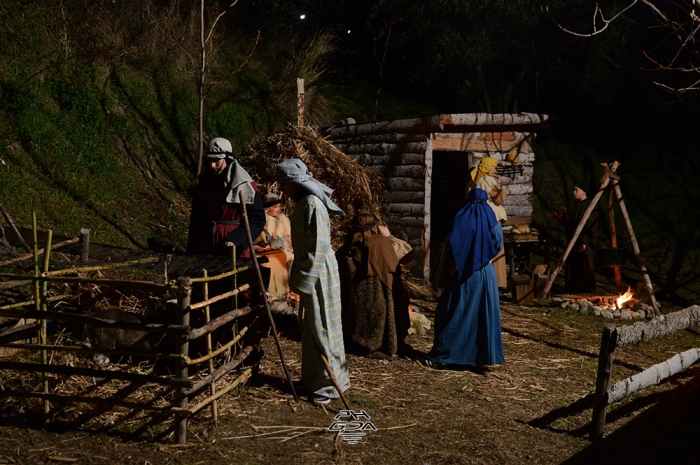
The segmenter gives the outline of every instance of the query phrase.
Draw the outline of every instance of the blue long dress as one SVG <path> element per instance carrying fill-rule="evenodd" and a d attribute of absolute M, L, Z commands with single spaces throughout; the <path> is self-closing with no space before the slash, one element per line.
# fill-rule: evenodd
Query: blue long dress
<path fill-rule="evenodd" d="M 494 266 L 489 260 L 494 257 L 501 248 L 503 243 L 502 229 L 491 212 L 484 209 L 481 201 L 482 193 L 470 194 L 471 205 L 467 205 L 456 217 L 450 239 L 454 256 L 459 269 L 450 278 L 436 308 L 434 345 L 427 357 L 435 362 L 454 365 L 479 366 L 505 363 L 501 331 L 499 294 Z M 454 231 L 460 227 L 470 229 L 466 232 Z M 476 188 L 472 192 L 481 190 Z"/>

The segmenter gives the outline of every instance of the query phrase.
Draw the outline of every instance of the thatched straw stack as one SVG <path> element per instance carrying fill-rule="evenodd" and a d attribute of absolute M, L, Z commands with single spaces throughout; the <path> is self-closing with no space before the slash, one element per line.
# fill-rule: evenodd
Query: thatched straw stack
<path fill-rule="evenodd" d="M 306 164 L 314 177 L 334 190 L 332 197 L 339 207 L 346 213 L 345 217 L 331 216 L 332 242 L 335 248 L 340 246 L 349 228 L 349 222 L 358 211 L 368 210 L 374 213 L 382 220 L 384 216 L 384 209 L 382 201 L 383 184 L 380 175 L 361 165 L 354 159 L 345 154 L 331 144 L 310 127 L 299 127 L 290 125 L 286 130 L 254 143 L 249 150 L 238 157 L 239 163 L 247 169 L 251 176 L 258 184 L 263 194 L 269 192 L 279 193 L 279 187 L 275 181 L 274 175 L 276 167 L 282 160 L 290 158 L 299 158 Z M 294 204 L 287 198 L 286 205 L 286 214 L 291 214 Z"/>

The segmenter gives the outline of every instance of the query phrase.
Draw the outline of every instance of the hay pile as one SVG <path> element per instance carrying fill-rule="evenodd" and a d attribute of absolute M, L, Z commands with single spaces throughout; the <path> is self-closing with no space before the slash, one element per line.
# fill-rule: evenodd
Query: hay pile
<path fill-rule="evenodd" d="M 381 198 L 383 190 L 383 182 L 379 174 L 361 165 L 354 159 L 346 155 L 321 136 L 312 128 L 289 125 L 286 130 L 254 143 L 249 149 L 238 157 L 238 161 L 258 184 L 263 194 L 270 192 L 279 193 L 279 187 L 275 181 L 274 175 L 277 164 L 287 158 L 299 158 L 306 164 L 314 177 L 334 190 L 332 200 L 346 213 L 345 217 L 331 216 L 331 240 L 335 249 L 341 245 L 346 233 L 350 230 L 349 223 L 354 215 L 360 210 L 370 210 L 382 220 L 384 216 L 384 207 Z M 294 203 L 287 199 L 285 205 L 287 215 L 291 214 Z"/>

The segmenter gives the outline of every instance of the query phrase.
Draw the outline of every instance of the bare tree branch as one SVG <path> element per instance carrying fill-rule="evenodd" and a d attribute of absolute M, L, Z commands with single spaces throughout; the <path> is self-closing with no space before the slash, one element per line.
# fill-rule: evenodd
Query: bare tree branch
<path fill-rule="evenodd" d="M 648 71 L 668 71 L 678 73 L 692 73 L 700 76 L 700 67 L 692 63 L 687 57 L 700 58 L 700 42 L 696 36 L 700 30 L 700 17 L 696 11 L 700 11 L 700 0 L 668 0 L 665 5 L 671 5 L 678 13 L 677 17 L 672 9 L 663 9 L 662 5 L 656 0 L 631 0 L 629 4 L 607 19 L 599 5 L 595 5 L 592 21 L 592 31 L 587 33 L 573 31 L 565 27 L 554 19 L 547 6 L 543 10 L 559 29 L 571 35 L 590 38 L 605 31 L 611 23 L 619 19 L 633 7 L 639 5 L 643 5 L 651 11 L 660 25 L 669 29 L 672 35 L 678 42 L 678 48 L 665 65 L 661 60 L 654 59 L 648 53 L 643 52 L 645 57 L 654 65 L 653 69 L 644 69 Z M 686 85 L 671 86 L 654 80 L 654 84 L 667 91 L 681 93 L 697 90 L 700 83 L 700 78 L 696 82 Z M 687 63 L 679 64 L 683 58 L 685 53 Z"/>
<path fill-rule="evenodd" d="M 148 11 L 149 15 L 158 28 L 167 38 L 169 42 L 177 47 L 189 58 L 193 65 L 193 66 L 197 66 L 197 62 L 195 58 L 190 54 L 188 50 L 181 45 L 179 41 L 174 38 L 164 29 L 160 23 L 155 17 L 149 7 Z"/>
<path fill-rule="evenodd" d="M 237 4 L 238 0 L 234 0 L 227 8 L 220 13 L 214 21 L 206 38 L 204 43 L 206 43 L 210 40 L 216 26 L 218 22 L 228 11 L 231 8 Z"/>
<path fill-rule="evenodd" d="M 205 95 L 207 95 L 216 88 L 239 72 L 248 62 L 253 56 L 259 42 L 260 36 L 262 32 L 258 31 L 255 43 L 249 54 L 244 61 L 240 64 L 238 68 L 237 68 L 222 79 L 221 79 L 208 90 Z"/>

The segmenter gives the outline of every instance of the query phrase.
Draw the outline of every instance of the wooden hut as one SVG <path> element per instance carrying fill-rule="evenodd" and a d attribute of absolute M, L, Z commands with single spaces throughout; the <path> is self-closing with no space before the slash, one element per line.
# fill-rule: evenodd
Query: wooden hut
<path fill-rule="evenodd" d="M 371 168 L 383 176 L 386 190 L 384 200 L 387 213 L 386 221 L 391 231 L 399 237 L 404 236 L 416 251 L 418 258 L 412 265 L 412 274 L 429 278 L 430 269 L 455 213 L 463 205 L 469 172 L 485 156 L 495 157 L 500 161 L 498 170 L 508 194 L 505 207 L 509 217 L 507 225 L 530 223 L 532 215 L 532 182 L 534 155 L 532 144 L 538 130 L 546 129 L 549 123 L 548 115 L 528 113 L 506 114 L 465 113 L 461 114 L 443 114 L 432 116 L 379 122 L 336 125 L 327 130 L 326 136 L 333 144 L 345 153 L 358 159 L 360 163 Z M 505 161 L 515 155 L 519 158 L 514 162 Z"/>

